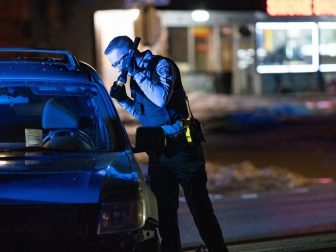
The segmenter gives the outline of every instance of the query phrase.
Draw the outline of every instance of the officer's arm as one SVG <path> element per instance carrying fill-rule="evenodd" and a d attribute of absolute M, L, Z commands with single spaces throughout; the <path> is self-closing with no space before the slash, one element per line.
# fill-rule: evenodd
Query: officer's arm
<path fill-rule="evenodd" d="M 172 73 L 172 69 L 168 61 L 164 59 L 160 60 L 155 69 L 159 77 L 156 81 L 153 81 L 144 74 L 145 73 L 140 72 L 134 75 L 134 79 L 140 88 L 148 98 L 155 104 L 160 107 L 165 106 L 168 101 L 168 98 L 172 88 L 172 84 L 173 78 Z"/>
<path fill-rule="evenodd" d="M 128 97 L 126 99 L 122 101 L 118 101 L 118 102 L 122 108 L 134 117 L 139 120 L 139 112 L 136 108 L 134 101 Z"/>

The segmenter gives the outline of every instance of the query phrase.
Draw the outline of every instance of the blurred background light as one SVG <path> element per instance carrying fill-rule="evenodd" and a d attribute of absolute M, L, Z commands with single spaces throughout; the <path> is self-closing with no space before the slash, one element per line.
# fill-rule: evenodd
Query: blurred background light
<path fill-rule="evenodd" d="M 4 160 L 0 160 L 0 166 L 4 166 L 8 164 L 8 162 Z"/>
<path fill-rule="evenodd" d="M 192 19 L 196 22 L 205 22 L 209 20 L 210 15 L 208 11 L 204 10 L 195 10 L 191 13 Z"/>
<path fill-rule="evenodd" d="M 138 9 L 132 9 L 130 10 L 129 11 L 129 19 L 134 22 L 136 20 L 137 20 L 140 14 L 140 10 Z"/>

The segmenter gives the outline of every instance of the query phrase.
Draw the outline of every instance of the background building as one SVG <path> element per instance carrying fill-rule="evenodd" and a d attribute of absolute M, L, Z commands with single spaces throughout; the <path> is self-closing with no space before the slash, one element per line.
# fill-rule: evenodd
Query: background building
<path fill-rule="evenodd" d="M 0 46 L 23 47 L 62 48 L 70 49 L 78 58 L 98 68 L 109 87 L 116 74 L 112 71 L 101 52 L 112 37 L 119 34 L 138 35 L 142 37 L 142 49 L 150 48 L 155 52 L 171 57 L 177 62 L 181 69 L 186 89 L 240 95 L 278 94 L 289 93 L 334 93 L 336 88 L 335 62 L 336 28 L 333 10 L 336 1 L 306 0 L 295 1 L 283 0 L 265 0 L 189 1 L 167 0 L 117 0 L 113 1 L 101 0 L 1 0 L 0 14 Z M 194 9 L 207 10 L 208 19 L 204 20 L 192 16 Z"/>

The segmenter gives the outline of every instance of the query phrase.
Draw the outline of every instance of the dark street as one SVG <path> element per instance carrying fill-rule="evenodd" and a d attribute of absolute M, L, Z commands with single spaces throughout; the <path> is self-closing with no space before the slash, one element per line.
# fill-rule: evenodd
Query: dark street
<path fill-rule="evenodd" d="M 319 185 L 279 192 L 256 194 L 244 194 L 239 197 L 221 196 L 213 197 L 213 201 L 215 212 L 219 219 L 226 241 L 228 242 L 230 251 L 250 251 L 321 251 L 325 248 L 336 248 L 336 218 L 335 214 L 336 204 L 336 184 L 330 184 L 328 185 Z M 201 240 L 194 225 L 190 214 L 185 202 L 181 198 L 180 203 L 180 216 L 182 240 L 186 247 L 200 243 Z"/>
<path fill-rule="evenodd" d="M 336 117 L 333 115 L 321 117 L 311 117 L 281 124 L 273 126 L 267 126 L 257 129 L 226 132 L 219 132 L 216 134 L 207 134 L 207 141 L 203 145 L 205 150 L 207 161 L 224 164 L 238 163 L 245 160 L 249 160 L 258 167 L 276 166 L 285 168 L 303 175 L 310 178 L 336 178 L 336 157 L 335 153 L 336 145 Z"/>
<path fill-rule="evenodd" d="M 254 192 L 253 188 L 240 194 L 236 192 L 232 195 L 212 195 L 212 200 L 226 239 L 230 245 L 230 251 L 324 251 L 323 249 L 336 247 L 336 227 L 335 208 L 336 196 L 335 192 L 336 184 L 331 183 L 336 177 L 336 156 L 334 152 L 336 145 L 336 121 L 333 116 L 312 117 L 257 129 L 231 130 L 224 129 L 218 132 L 207 135 L 207 142 L 203 144 L 208 163 L 219 163 L 224 166 L 248 160 L 258 167 L 276 166 L 304 176 L 311 180 L 312 184 L 305 186 L 280 191 Z M 181 198 L 180 218 L 182 239 L 186 247 L 200 243 L 200 239 L 187 208 L 185 201 Z"/>
<path fill-rule="evenodd" d="M 1 108 L 0 205 L 0 236 L 13 250 L 32 251 L 20 242 L 20 235 L 34 247 L 45 237 L 47 247 L 56 252 L 63 251 L 62 239 L 74 241 L 81 251 L 158 252 L 162 241 L 162 250 L 172 252 L 180 246 L 177 232 L 176 213 L 176 206 L 179 185 L 176 181 L 188 173 L 184 187 L 192 212 L 187 206 L 183 190 L 179 192 L 179 227 L 184 252 L 205 252 L 195 221 L 202 233 L 210 234 L 206 246 L 220 252 L 224 246 L 219 229 L 207 197 L 207 189 L 230 252 L 333 252 L 336 248 L 336 0 L 127 0 L 2 0 L 0 11 L 0 104 Z M 202 123 L 206 140 L 199 145 L 202 134 L 197 120 Z M 151 177 L 149 182 L 147 153 L 150 157 Z M 221 241 L 220 245 L 211 245 L 210 239 Z M 2 242 L 0 252 L 10 252 Z M 40 247 L 36 252 L 46 251 Z M 8 240 L 6 234 L 16 242 Z M 203 168 L 206 160 L 206 174 Z"/>

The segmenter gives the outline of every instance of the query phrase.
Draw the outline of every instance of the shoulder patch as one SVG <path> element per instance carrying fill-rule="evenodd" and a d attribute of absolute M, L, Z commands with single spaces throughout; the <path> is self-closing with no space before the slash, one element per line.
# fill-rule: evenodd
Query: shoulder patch
<path fill-rule="evenodd" d="M 171 74 L 171 67 L 170 63 L 166 60 L 165 59 L 161 59 L 158 63 L 156 69 L 158 74 L 163 75 Z"/>

